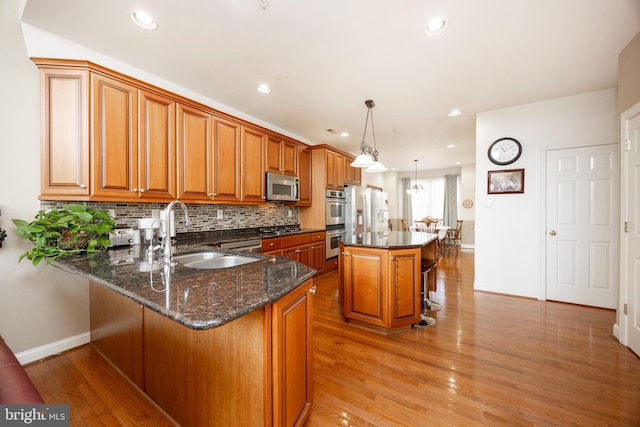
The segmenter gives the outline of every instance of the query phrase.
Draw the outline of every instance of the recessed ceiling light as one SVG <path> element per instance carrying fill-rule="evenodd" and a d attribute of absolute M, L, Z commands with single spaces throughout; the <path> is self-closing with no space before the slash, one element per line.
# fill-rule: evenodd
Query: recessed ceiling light
<path fill-rule="evenodd" d="M 349 137 L 349 133 L 347 132 L 343 132 L 339 135 L 344 138 Z"/>
<path fill-rule="evenodd" d="M 266 94 L 271 93 L 271 89 L 269 85 L 265 84 L 261 84 L 257 87 L 257 91 L 261 93 Z"/>
<path fill-rule="evenodd" d="M 445 147 L 450 149 L 455 147 L 455 145 L 453 144 L 449 144 Z"/>
<path fill-rule="evenodd" d="M 446 30 L 447 26 L 447 22 L 442 18 L 434 18 L 428 22 L 428 23 L 424 28 L 424 35 L 431 37 L 438 35 L 442 33 Z"/>
<path fill-rule="evenodd" d="M 454 163 L 457 165 L 460 165 L 461 163 L 462 162 L 458 161 Z"/>
<path fill-rule="evenodd" d="M 448 113 L 449 118 L 450 117 L 455 117 L 460 115 L 463 113 L 459 110 L 455 109 Z"/>
<path fill-rule="evenodd" d="M 150 30 L 155 30 L 158 26 L 151 15 L 143 11 L 138 11 L 130 14 L 130 18 L 134 23 L 142 28 Z"/>

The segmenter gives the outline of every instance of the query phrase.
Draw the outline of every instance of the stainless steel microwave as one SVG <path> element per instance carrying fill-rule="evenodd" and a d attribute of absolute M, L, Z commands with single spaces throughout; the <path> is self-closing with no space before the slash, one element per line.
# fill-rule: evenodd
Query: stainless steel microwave
<path fill-rule="evenodd" d="M 269 201 L 299 201 L 300 197 L 299 190 L 299 180 L 297 177 L 273 173 L 268 172 L 266 175 L 266 199 Z"/>

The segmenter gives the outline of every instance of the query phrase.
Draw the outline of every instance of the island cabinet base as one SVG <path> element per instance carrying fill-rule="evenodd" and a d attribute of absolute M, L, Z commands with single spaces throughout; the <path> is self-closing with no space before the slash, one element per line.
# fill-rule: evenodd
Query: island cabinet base
<path fill-rule="evenodd" d="M 91 325 L 92 343 L 108 360 L 152 399 L 181 426 L 302 426 L 307 418 L 312 400 L 312 305 L 313 281 L 309 280 L 279 300 L 216 328 L 205 330 L 191 329 L 98 284 L 91 282 Z"/>
<path fill-rule="evenodd" d="M 358 326 L 367 327 L 380 332 L 393 332 L 401 328 L 407 328 L 420 320 L 421 308 L 421 270 L 421 248 L 399 249 L 383 249 L 340 245 L 340 267 L 341 301 L 343 305 L 343 313 L 348 322 Z"/>

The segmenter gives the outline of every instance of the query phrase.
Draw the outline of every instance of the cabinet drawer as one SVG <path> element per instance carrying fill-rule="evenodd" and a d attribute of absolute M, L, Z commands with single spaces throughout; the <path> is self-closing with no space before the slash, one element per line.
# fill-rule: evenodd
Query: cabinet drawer
<path fill-rule="evenodd" d="M 302 245 L 310 243 L 311 232 L 310 233 L 302 234 L 282 237 L 282 247 L 285 248 L 289 247 Z"/>
<path fill-rule="evenodd" d="M 277 238 L 273 238 L 263 239 L 262 242 L 262 251 L 263 253 L 280 249 L 282 246 L 282 238 L 278 237 Z"/>
<path fill-rule="evenodd" d="M 311 243 L 320 241 L 324 241 L 326 237 L 325 236 L 325 232 L 314 232 L 316 233 L 311 233 Z"/>

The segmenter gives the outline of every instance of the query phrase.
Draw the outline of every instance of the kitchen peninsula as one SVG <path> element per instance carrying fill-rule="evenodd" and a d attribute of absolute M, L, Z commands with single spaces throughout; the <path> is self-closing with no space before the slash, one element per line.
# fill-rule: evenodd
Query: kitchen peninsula
<path fill-rule="evenodd" d="M 388 234 L 376 233 L 364 233 L 361 237 L 347 236 L 340 242 L 339 249 L 340 292 L 339 296 L 345 318 L 352 324 L 370 328 L 383 332 L 389 332 L 404 328 L 420 321 L 421 307 L 421 259 L 437 261 L 436 234 L 412 232 L 399 232 L 389 231 Z M 435 290 L 435 276 L 430 281 L 430 288 Z"/>
<path fill-rule="evenodd" d="M 303 424 L 311 405 L 312 301 L 314 270 L 289 258 L 256 254 L 241 254 L 254 262 L 230 268 L 209 269 L 189 268 L 187 264 L 172 266 L 157 263 L 149 264 L 146 257 L 131 257 L 131 248 L 59 258 L 54 265 L 73 274 L 79 274 L 90 279 L 91 340 L 93 345 L 116 367 L 182 426 L 218 426 L 239 425 L 290 426 Z M 176 252 L 203 252 L 223 256 L 233 252 L 205 247 L 178 247 Z"/>

